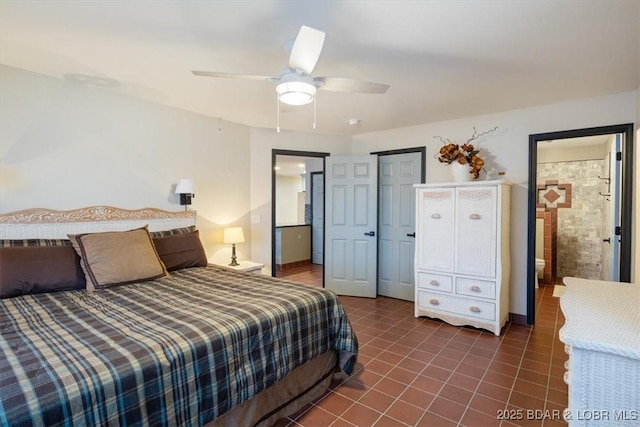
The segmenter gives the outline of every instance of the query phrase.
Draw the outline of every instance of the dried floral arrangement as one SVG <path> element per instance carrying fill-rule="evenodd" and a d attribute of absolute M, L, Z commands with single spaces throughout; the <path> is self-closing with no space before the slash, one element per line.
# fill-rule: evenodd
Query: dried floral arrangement
<path fill-rule="evenodd" d="M 460 146 L 449 139 L 438 136 L 433 136 L 438 139 L 444 144 L 440 150 L 436 157 L 442 163 L 449 164 L 456 162 L 469 165 L 469 173 L 472 174 L 474 179 L 478 179 L 480 172 L 484 166 L 484 160 L 478 156 L 479 151 L 471 142 L 483 137 L 497 130 L 497 126 L 492 129 L 484 132 L 479 133 L 473 126 L 474 134 L 465 143 Z"/>

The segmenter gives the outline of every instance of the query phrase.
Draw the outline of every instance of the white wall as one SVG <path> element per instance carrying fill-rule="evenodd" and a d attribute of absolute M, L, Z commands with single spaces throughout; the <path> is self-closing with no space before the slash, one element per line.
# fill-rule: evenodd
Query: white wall
<path fill-rule="evenodd" d="M 301 189 L 301 177 L 276 175 L 276 198 L 278 201 L 276 208 L 276 225 L 291 225 L 298 224 L 298 212 L 299 208 L 298 203 L 298 194 Z"/>
<path fill-rule="evenodd" d="M 349 153 L 351 148 L 351 137 L 314 133 L 291 132 L 285 131 L 278 133 L 273 129 L 251 128 L 251 137 L 250 169 L 251 205 L 251 233 L 252 237 L 251 246 L 251 256 L 254 261 L 265 263 L 264 274 L 271 274 L 271 228 L 272 224 L 271 213 L 271 173 L 272 169 L 271 158 L 273 149 L 281 149 L 328 153 L 336 155 Z"/>
<path fill-rule="evenodd" d="M 221 227 L 230 224 L 244 226 L 246 243 L 238 245 L 238 252 L 250 255 L 249 198 L 249 169 L 250 131 L 247 127 L 127 97 L 114 90 L 81 85 L 50 77 L 2 66 L 0 70 L 0 184 L 0 212 L 5 213 L 28 208 L 40 207 L 64 210 L 96 205 L 107 205 L 130 209 L 152 207 L 174 211 L 183 209 L 172 190 L 179 178 L 191 178 L 198 189 L 191 208 L 198 211 L 198 225 L 203 243 L 210 259 L 230 256 L 230 249 L 222 243 Z"/>
<path fill-rule="evenodd" d="M 581 100 L 467 118 L 354 136 L 353 141 L 353 154 L 425 145 L 427 150 L 426 183 L 450 181 L 448 168 L 437 161 L 434 157 L 441 147 L 441 142 L 433 137 L 438 135 L 459 142 L 464 142 L 472 135 L 474 126 L 480 131 L 491 129 L 496 125 L 500 128 L 479 142 L 481 155 L 486 161 L 489 174 L 494 176 L 500 171 L 504 171 L 506 179 L 513 183 L 512 190 L 511 221 L 512 226 L 511 245 L 512 258 L 511 303 L 510 312 L 526 315 L 527 241 L 528 178 L 528 136 L 532 134 L 626 123 L 636 121 L 638 105 L 635 91 L 608 96 Z"/>

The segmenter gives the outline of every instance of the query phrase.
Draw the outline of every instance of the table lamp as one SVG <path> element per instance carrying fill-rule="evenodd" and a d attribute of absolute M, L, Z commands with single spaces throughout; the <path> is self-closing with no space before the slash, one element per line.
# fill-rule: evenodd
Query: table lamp
<path fill-rule="evenodd" d="M 232 253 L 230 266 L 238 266 L 239 264 L 236 258 L 236 249 L 235 244 L 244 242 L 244 238 L 243 231 L 242 227 L 228 227 L 224 229 L 224 243 L 227 244 L 232 243 Z"/>

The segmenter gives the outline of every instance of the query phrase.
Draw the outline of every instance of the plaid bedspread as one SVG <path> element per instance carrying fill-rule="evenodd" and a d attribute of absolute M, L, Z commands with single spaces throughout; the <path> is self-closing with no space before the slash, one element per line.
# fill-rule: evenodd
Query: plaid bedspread
<path fill-rule="evenodd" d="M 12 298 L 0 301 L 0 426 L 105 425 L 203 425 L 273 384 L 302 363 L 331 349 L 338 349 L 341 368 L 350 374 L 355 362 L 358 344 L 342 307 L 334 294 L 323 289 L 294 284 L 264 276 L 247 274 L 211 266 L 175 271 L 169 277 L 150 282 L 123 286 L 95 292 L 69 291 Z"/>

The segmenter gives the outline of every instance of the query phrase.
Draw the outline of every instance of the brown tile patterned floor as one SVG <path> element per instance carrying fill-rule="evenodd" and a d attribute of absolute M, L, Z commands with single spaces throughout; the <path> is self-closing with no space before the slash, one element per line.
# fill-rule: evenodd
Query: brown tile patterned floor
<path fill-rule="evenodd" d="M 283 270 L 278 271 L 277 276 L 284 279 L 317 286 L 322 286 L 322 273 L 323 265 L 319 264 L 308 264 L 308 265 L 289 267 Z"/>
<path fill-rule="evenodd" d="M 466 426 L 541 426 L 548 427 L 566 425 L 560 416 L 567 403 L 567 387 L 563 381 L 565 354 L 563 345 L 558 339 L 558 331 L 564 321 L 557 298 L 552 297 L 553 286 L 543 286 L 537 290 L 535 327 L 507 324 L 499 338 L 488 332 L 466 327 L 455 327 L 436 320 L 414 317 L 413 303 L 384 297 L 375 299 L 340 297 L 358 337 L 360 345 L 358 368 L 352 377 L 342 382 L 335 382 L 325 395 L 293 416 L 279 421 L 277 426 Z M 298 272 L 298 278 L 304 278 L 304 272 Z"/>

